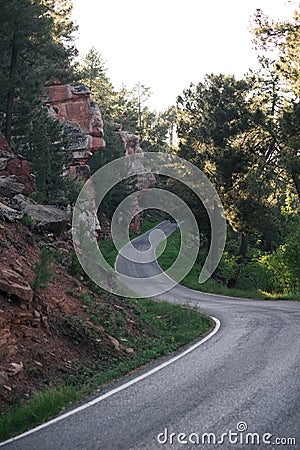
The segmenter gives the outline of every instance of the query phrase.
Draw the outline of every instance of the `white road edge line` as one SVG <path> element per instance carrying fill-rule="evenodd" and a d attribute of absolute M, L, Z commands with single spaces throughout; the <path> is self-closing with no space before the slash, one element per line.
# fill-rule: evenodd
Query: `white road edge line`
<path fill-rule="evenodd" d="M 217 318 L 210 316 L 211 319 L 215 322 L 215 326 L 213 330 L 207 335 L 202 339 L 188 348 L 186 350 L 145 373 L 102 395 L 70 411 L 55 418 L 32 429 L 17 436 L 5 441 L 0 443 L 0 447 L 15 441 L 49 426 L 66 418 L 70 416 L 86 409 L 127 388 L 141 381 L 162 369 L 168 366 L 191 352 L 203 344 L 217 333 L 221 326 L 221 322 Z"/>

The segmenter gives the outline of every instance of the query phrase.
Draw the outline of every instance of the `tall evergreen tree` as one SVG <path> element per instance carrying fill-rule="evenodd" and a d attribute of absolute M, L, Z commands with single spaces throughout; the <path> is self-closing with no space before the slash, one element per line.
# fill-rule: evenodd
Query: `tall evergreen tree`
<path fill-rule="evenodd" d="M 208 176 L 215 186 L 223 202 L 229 222 L 234 229 L 240 233 L 242 238 L 239 253 L 239 262 L 243 261 L 246 254 L 249 232 L 266 228 L 269 221 L 270 209 L 270 178 L 273 174 L 270 165 L 266 164 L 268 160 L 268 150 L 269 146 L 256 122 L 256 114 L 252 109 L 251 94 L 251 84 L 244 80 L 236 80 L 234 76 L 210 75 L 205 78 L 204 83 L 200 83 L 196 86 L 192 85 L 178 99 L 178 117 L 179 155 L 189 160 L 198 166 Z"/>
<path fill-rule="evenodd" d="M 69 66 L 69 59 L 74 53 L 74 49 L 70 44 L 74 28 L 68 16 L 70 8 L 63 12 L 62 8 L 69 2 L 63 0 L 56 2 L 49 0 L 14 0 L 7 2 L 0 0 L 1 15 L 0 20 L 1 60 L 0 78 L 1 82 L 0 91 L 1 128 L 10 144 L 13 136 L 21 136 L 26 134 L 25 121 L 29 125 L 42 94 L 44 84 L 49 78 L 64 74 Z M 29 105 L 26 111 L 21 106 L 22 116 L 16 107 L 16 103 Z M 23 123 L 20 127 L 19 122 Z"/>
<path fill-rule="evenodd" d="M 263 14 L 261 10 L 257 10 L 254 20 L 253 32 L 256 45 L 260 53 L 259 59 L 261 63 L 267 60 L 266 55 L 273 50 L 274 54 L 272 70 L 273 80 L 277 79 L 273 86 L 273 98 L 272 103 L 277 106 L 279 103 L 279 108 L 273 108 L 272 114 L 267 114 L 262 103 L 261 106 L 261 116 L 260 125 L 272 136 L 273 142 L 273 147 L 276 151 L 277 160 L 277 164 L 279 168 L 284 170 L 293 183 L 300 203 L 300 174 L 299 151 L 299 127 L 300 69 L 300 11 L 298 6 L 294 13 L 294 17 L 290 20 L 275 22 Z M 256 94 L 256 98 L 260 97 L 262 86 L 268 83 L 266 77 L 262 77 L 259 89 Z"/>

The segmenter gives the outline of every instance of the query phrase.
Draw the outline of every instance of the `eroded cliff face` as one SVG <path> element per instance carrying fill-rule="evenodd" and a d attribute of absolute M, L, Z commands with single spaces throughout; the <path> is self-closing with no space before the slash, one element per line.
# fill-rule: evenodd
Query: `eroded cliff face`
<path fill-rule="evenodd" d="M 139 140 L 138 136 L 137 136 L 125 131 L 119 131 L 118 133 L 123 143 L 126 157 L 135 154 L 140 154 L 140 157 L 136 163 L 139 164 L 140 168 L 143 169 L 143 151 L 139 144 Z M 137 181 L 134 187 L 135 190 L 145 190 L 150 189 L 154 185 L 156 180 L 154 175 L 151 173 L 145 173 L 137 176 Z M 131 224 L 131 228 L 136 232 L 140 232 L 141 214 L 138 213 L 139 209 L 137 200 L 132 206 L 134 218 Z"/>
<path fill-rule="evenodd" d="M 2 189 L 4 183 L 18 183 L 23 185 L 19 187 L 19 192 L 25 195 L 29 195 L 36 191 L 36 185 L 35 178 L 33 174 L 33 167 L 31 163 L 21 156 L 15 156 L 11 151 L 4 136 L 0 133 L 0 185 Z"/>
<path fill-rule="evenodd" d="M 29 198 L 30 194 L 36 191 L 36 185 L 35 178 L 33 174 L 33 164 L 22 157 L 14 155 L 11 151 L 4 136 L 0 132 L 0 219 L 11 222 L 14 222 L 22 219 L 25 213 L 29 216 L 33 226 L 40 231 L 52 232 L 59 236 L 66 226 L 70 218 L 67 211 L 52 205 L 41 205 Z"/>
<path fill-rule="evenodd" d="M 87 162 L 97 151 L 105 147 L 105 142 L 103 136 L 103 123 L 98 105 L 94 100 L 89 89 L 83 84 L 79 83 L 67 84 L 63 85 L 58 81 L 47 84 L 45 88 L 45 94 L 43 98 L 44 105 L 48 108 L 49 114 L 54 118 L 61 120 L 65 125 L 69 138 L 70 147 L 73 157 L 73 162 L 70 169 L 70 172 L 85 179 L 90 178 L 90 169 Z"/>
<path fill-rule="evenodd" d="M 73 156 L 73 162 L 69 171 L 73 174 L 87 180 L 90 176 L 90 169 L 87 163 L 90 158 L 98 151 L 104 149 L 105 145 L 103 129 L 103 123 L 98 105 L 94 100 L 89 89 L 84 84 L 78 83 L 68 84 L 64 85 L 57 81 L 48 84 L 45 89 L 44 104 L 48 109 L 51 116 L 60 120 L 64 123 L 69 136 L 70 145 Z M 124 146 L 124 155 L 141 154 L 140 164 L 142 164 L 143 158 L 142 159 L 143 151 L 139 144 L 139 137 L 126 131 L 119 131 L 118 133 Z M 137 176 L 137 182 L 133 189 L 139 190 L 151 188 L 155 182 L 155 177 L 151 174 Z M 140 230 L 140 215 L 137 213 L 130 227 L 139 233 Z M 133 205 L 133 212 L 138 211 L 138 205 Z"/>

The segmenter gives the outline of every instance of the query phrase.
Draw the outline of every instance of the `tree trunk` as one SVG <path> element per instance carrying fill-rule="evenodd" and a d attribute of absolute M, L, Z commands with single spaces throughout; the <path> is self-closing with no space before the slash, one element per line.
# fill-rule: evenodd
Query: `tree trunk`
<path fill-rule="evenodd" d="M 300 214 L 300 178 L 299 174 L 293 171 L 291 174 L 294 184 L 297 193 L 298 199 L 298 211 Z"/>
<path fill-rule="evenodd" d="M 11 143 L 12 127 L 13 106 L 14 102 L 15 87 L 15 83 L 17 63 L 18 51 L 16 43 L 16 31 L 14 31 L 13 37 L 12 48 L 11 59 L 9 79 L 9 87 L 7 99 L 6 115 L 5 130 L 5 137 L 9 145 Z"/>
<path fill-rule="evenodd" d="M 240 247 L 238 255 L 238 258 L 237 262 L 238 264 L 242 264 L 243 263 L 245 259 L 248 246 L 248 242 L 249 238 L 248 239 L 248 234 L 243 233 L 242 236 Z"/>
<path fill-rule="evenodd" d="M 236 285 L 239 275 L 241 271 L 241 265 L 244 261 L 246 256 L 248 245 L 249 238 L 248 234 L 244 233 L 242 233 L 241 240 L 241 242 L 238 254 L 237 264 L 239 265 L 237 271 L 234 276 L 230 279 L 229 279 L 227 284 L 229 288 L 234 288 Z"/>

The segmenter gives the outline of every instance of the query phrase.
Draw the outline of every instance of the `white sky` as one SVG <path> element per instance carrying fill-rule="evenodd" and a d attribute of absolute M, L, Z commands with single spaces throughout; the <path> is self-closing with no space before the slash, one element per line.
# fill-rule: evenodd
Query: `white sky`
<path fill-rule="evenodd" d="M 152 109 L 163 110 L 175 103 L 176 96 L 192 82 L 197 83 L 202 80 L 206 73 L 216 73 L 234 74 L 240 78 L 250 67 L 254 68 L 256 63 L 256 55 L 251 42 L 252 37 L 249 30 L 250 20 L 256 8 L 260 8 L 274 19 L 282 19 L 292 17 L 295 1 L 281 0 L 138 0 L 73 0 L 74 5 L 73 18 L 79 27 L 78 38 L 76 44 L 81 54 L 85 53 L 93 46 L 99 51 L 106 62 L 109 76 L 115 87 L 119 88 L 123 82 L 130 90 L 135 82 L 140 82 L 150 87 L 153 94 L 148 104 Z"/>

